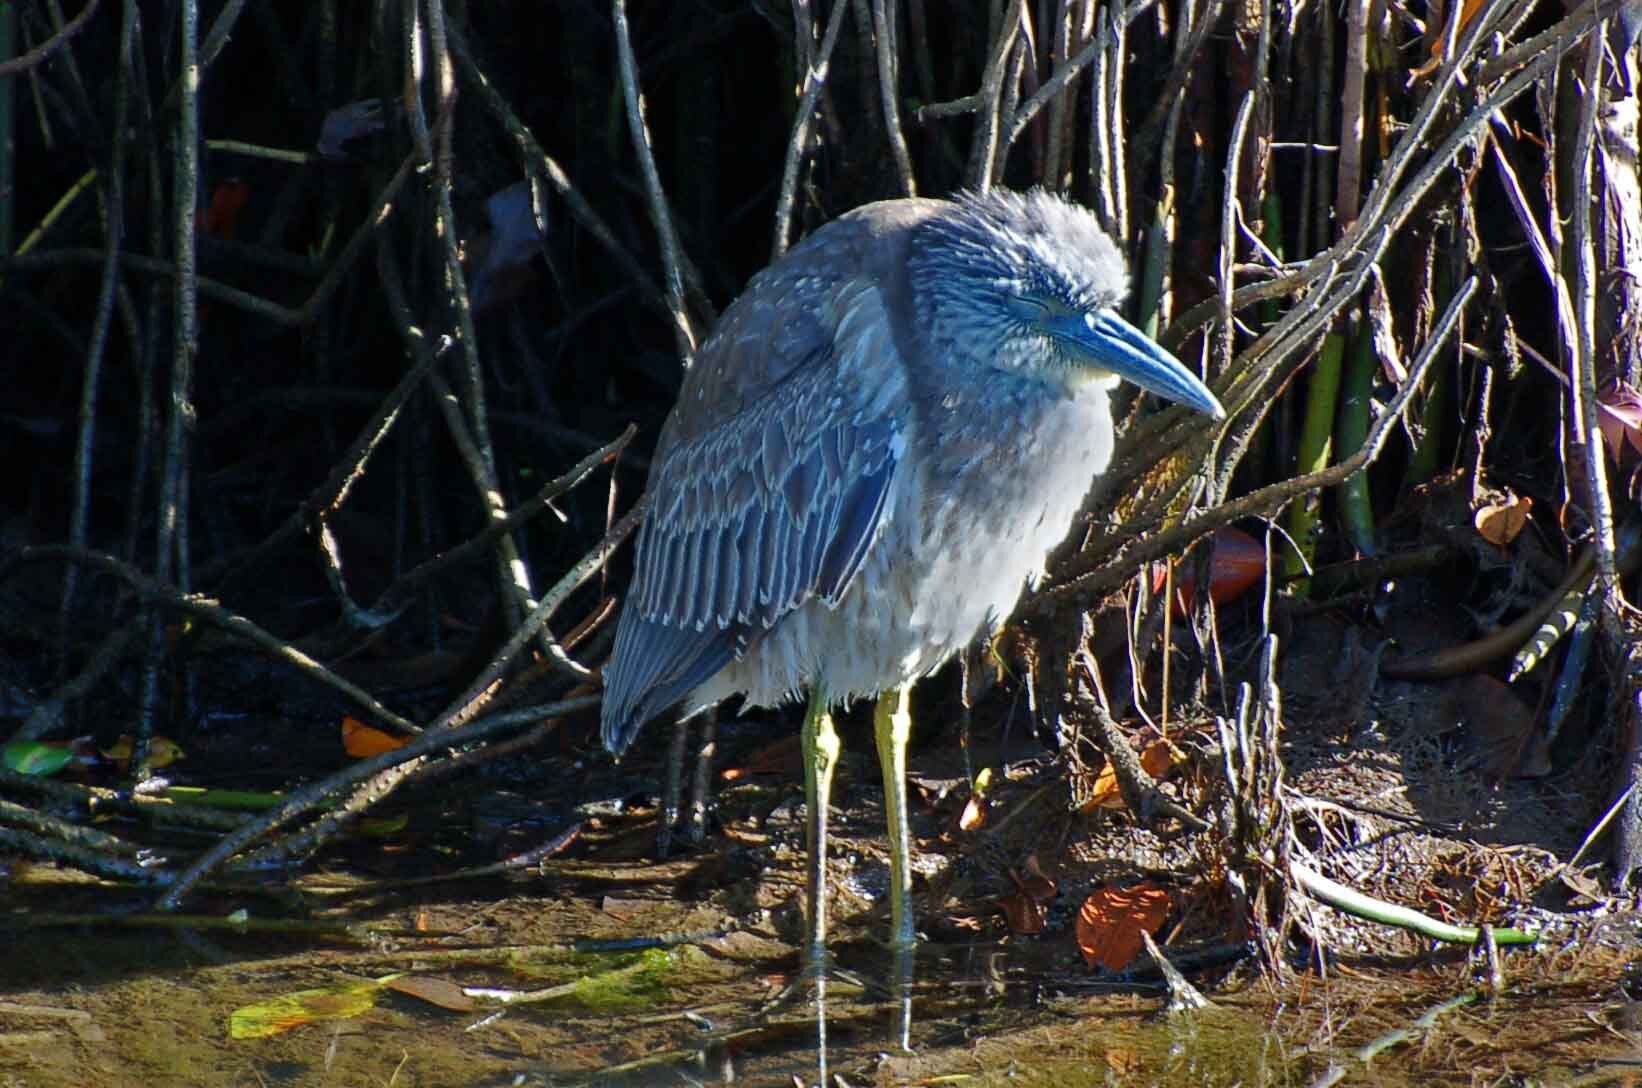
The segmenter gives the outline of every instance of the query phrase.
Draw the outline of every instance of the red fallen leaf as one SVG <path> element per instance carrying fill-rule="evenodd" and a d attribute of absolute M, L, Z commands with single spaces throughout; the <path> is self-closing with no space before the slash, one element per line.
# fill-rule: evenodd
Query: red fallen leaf
<path fill-rule="evenodd" d="M 345 716 L 341 724 L 341 731 L 344 748 L 348 755 L 354 758 L 367 758 L 403 747 L 409 738 L 397 737 L 367 725 L 350 716 Z"/>
<path fill-rule="evenodd" d="M 1214 548 L 1210 564 L 1210 598 L 1217 604 L 1224 604 L 1236 599 L 1265 576 L 1266 558 L 1264 546 L 1251 535 L 1233 527 L 1222 527 L 1213 534 Z M 1196 595 L 1195 577 L 1191 564 L 1176 568 L 1174 614 L 1183 617 Z M 1154 593 L 1162 593 L 1167 573 L 1164 563 L 1153 566 L 1152 588 Z"/>
<path fill-rule="evenodd" d="M 1021 888 L 1041 901 L 1047 901 L 1058 895 L 1058 883 L 1043 871 L 1037 855 L 1033 853 L 1028 856 L 1024 865 L 1026 876 L 1019 881 Z"/>
<path fill-rule="evenodd" d="M 792 776 L 802 771 L 801 739 L 795 735 L 775 742 L 755 752 L 742 767 L 727 768 L 720 773 L 721 780 L 727 783 L 755 775 L 773 775 Z"/>
<path fill-rule="evenodd" d="M 1046 909 L 1041 902 L 1023 890 L 1001 897 L 998 902 L 1006 917 L 1010 930 L 1014 933 L 1024 935 L 1034 935 L 1042 932 L 1046 923 Z"/>
<path fill-rule="evenodd" d="M 205 210 L 196 214 L 197 227 L 204 233 L 226 240 L 233 240 L 236 234 L 239 215 L 248 202 L 252 188 L 240 179 L 229 179 L 216 186 L 213 191 L 209 205 Z"/>
<path fill-rule="evenodd" d="M 1083 902 L 1076 924 L 1076 939 L 1080 950 L 1091 967 L 1098 965 L 1110 971 L 1123 970 L 1134 960 L 1142 948 L 1141 932 L 1155 933 L 1167 919 L 1171 904 L 1168 892 L 1148 880 L 1128 888 L 1107 887 L 1094 892 Z"/>

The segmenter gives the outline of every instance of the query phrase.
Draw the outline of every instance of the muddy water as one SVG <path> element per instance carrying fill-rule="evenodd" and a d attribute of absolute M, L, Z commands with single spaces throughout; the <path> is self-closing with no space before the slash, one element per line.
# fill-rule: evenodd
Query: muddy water
<path fill-rule="evenodd" d="M 75 891 L 23 880 L 0 901 L 0 1085 L 397 1085 L 814 1083 L 819 1069 L 811 990 L 770 1013 L 759 1010 L 793 978 L 797 954 L 768 926 L 720 927 L 724 919 L 639 886 L 602 898 L 499 885 L 488 894 L 376 906 L 353 899 L 348 918 L 371 918 L 377 932 L 348 935 L 93 924 L 44 912 L 74 908 Z M 1156 980 L 1099 980 L 1058 941 L 982 941 L 922 949 L 911 999 L 910 1052 L 897 1047 L 896 1006 L 882 989 L 885 955 L 844 928 L 827 993 L 827 1061 L 833 1084 L 1003 1085 L 1642 1084 L 1642 1013 L 1626 948 L 1574 954 L 1551 947 L 1511 953 L 1499 996 L 1478 996 L 1478 972 L 1462 953 L 1441 953 L 1395 965 L 1341 962 L 1278 986 L 1243 966 L 1195 977 L 1214 1004 L 1196 1013 L 1167 1016 Z M 635 933 L 697 934 L 691 939 L 642 949 L 617 944 Z M 245 1023 L 269 1024 L 286 1030 L 245 1038 Z M 267 1015 L 271 1002 L 304 997 Z"/>

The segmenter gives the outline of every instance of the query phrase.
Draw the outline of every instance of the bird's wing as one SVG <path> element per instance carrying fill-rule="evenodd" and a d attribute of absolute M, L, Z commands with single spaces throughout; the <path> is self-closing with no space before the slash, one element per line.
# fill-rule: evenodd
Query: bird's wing
<path fill-rule="evenodd" d="M 817 596 L 832 605 L 842 598 L 878 534 L 903 448 L 905 379 L 876 290 L 846 288 L 833 299 L 832 340 L 725 421 L 673 444 L 654 465 L 649 489 L 653 503 L 641 536 L 636 572 L 605 678 L 603 737 L 612 751 L 622 751 L 643 722 L 709 679 L 794 608 Z"/>

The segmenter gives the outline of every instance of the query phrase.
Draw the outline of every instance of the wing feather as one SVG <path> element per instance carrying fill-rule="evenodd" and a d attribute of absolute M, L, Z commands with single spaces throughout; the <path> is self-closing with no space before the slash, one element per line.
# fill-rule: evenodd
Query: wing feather
<path fill-rule="evenodd" d="M 902 451 L 904 380 L 876 291 L 863 287 L 838 293 L 848 301 L 830 323 L 834 337 L 734 415 L 658 450 L 649 487 L 656 504 L 640 536 L 635 574 L 606 673 L 603 730 L 606 745 L 618 753 L 630 742 L 643 722 L 704 683 L 793 611 L 817 596 L 831 605 L 840 601 L 880 533 Z M 706 348 L 694 366 L 711 365 Z"/>

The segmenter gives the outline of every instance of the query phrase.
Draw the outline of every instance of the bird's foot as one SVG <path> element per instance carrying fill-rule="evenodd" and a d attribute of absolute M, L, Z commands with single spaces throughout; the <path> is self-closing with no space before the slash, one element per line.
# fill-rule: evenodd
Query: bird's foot
<path fill-rule="evenodd" d="M 829 999 L 858 997 L 870 988 L 860 976 L 837 965 L 825 948 L 809 950 L 804 956 L 800 972 L 761 1006 L 758 1013 L 760 1018 L 766 1018 L 778 1012 L 803 1004 L 811 1004 L 822 1008 Z"/>

